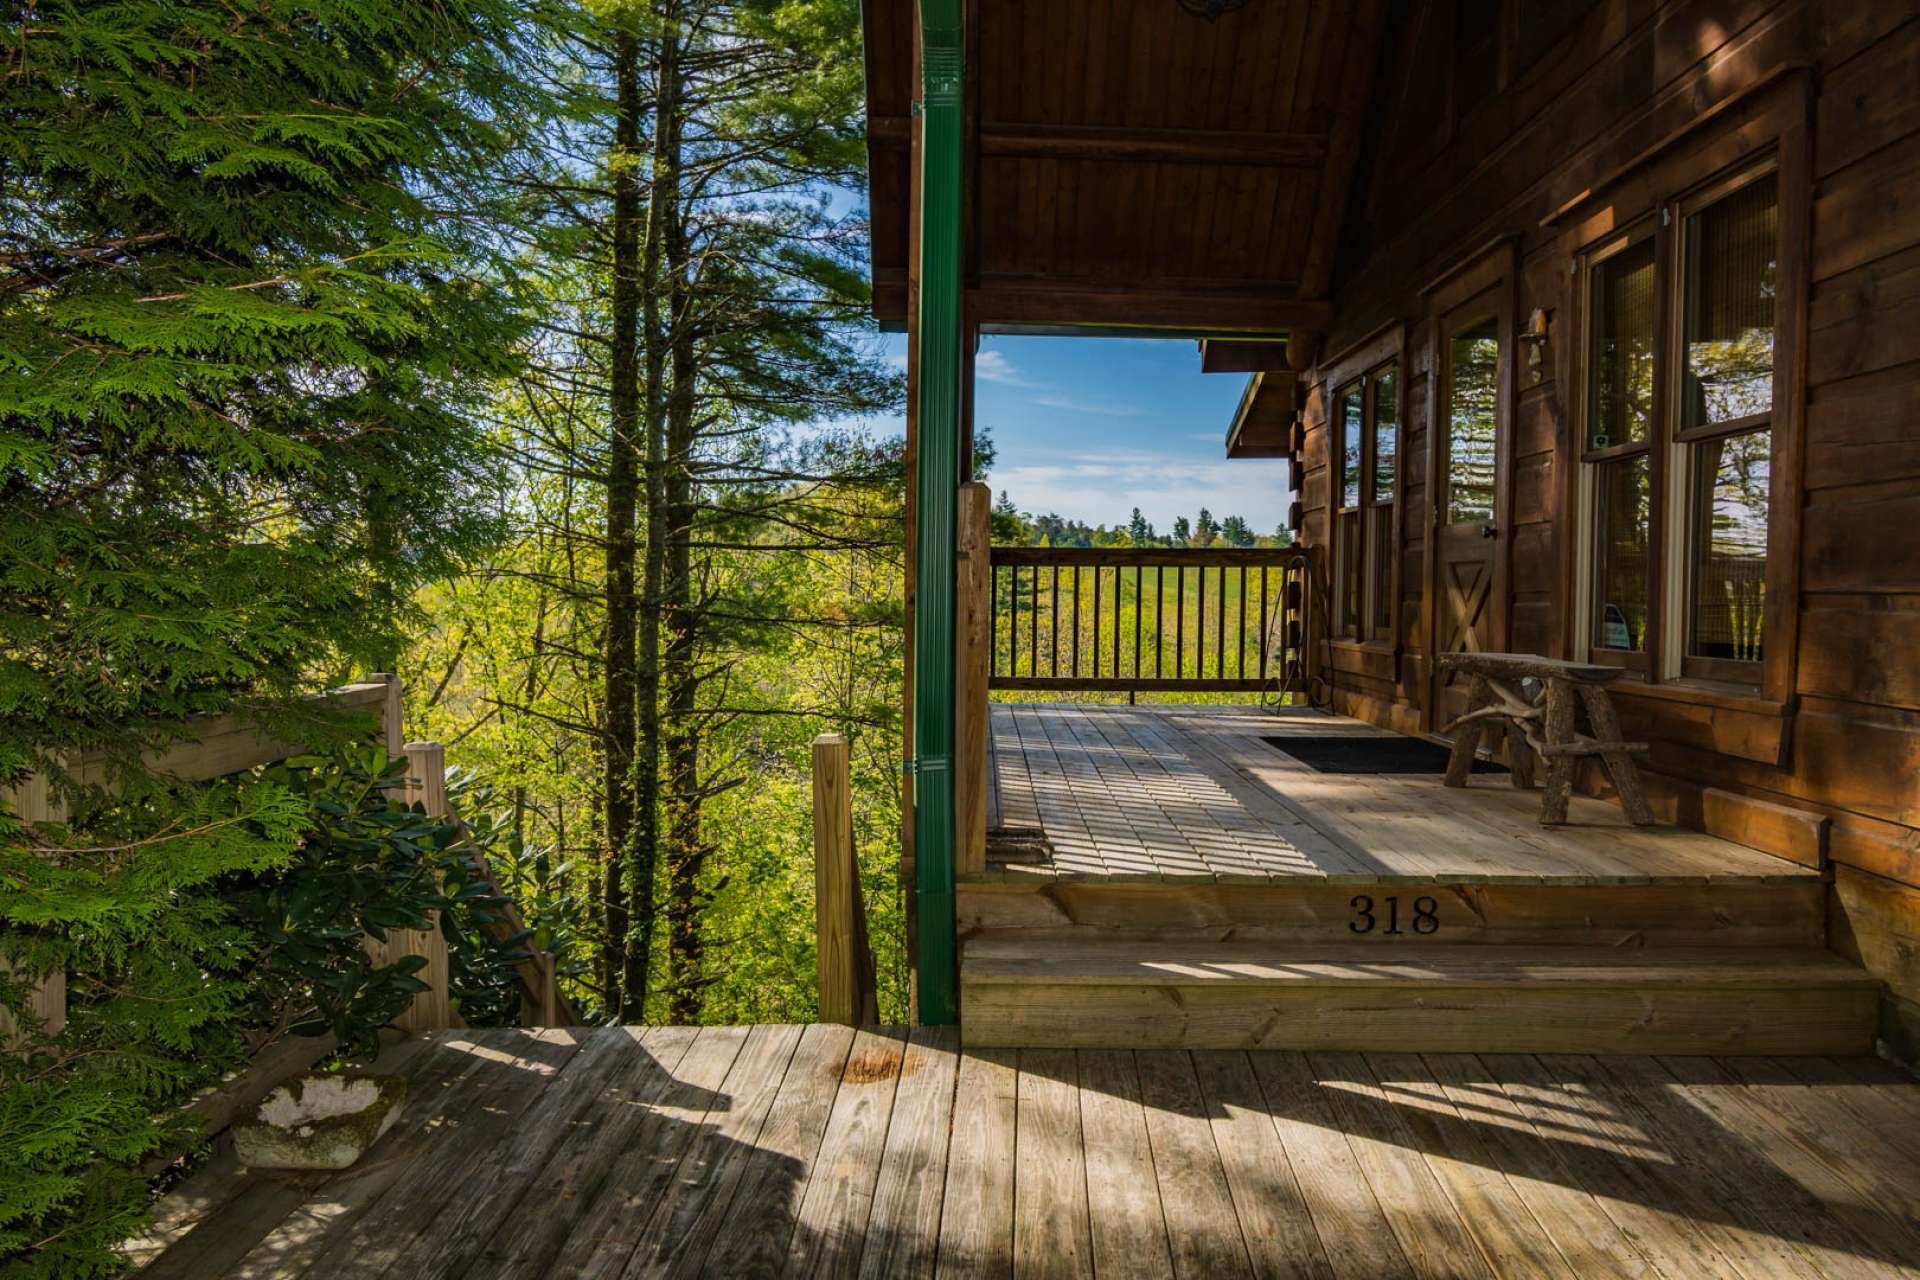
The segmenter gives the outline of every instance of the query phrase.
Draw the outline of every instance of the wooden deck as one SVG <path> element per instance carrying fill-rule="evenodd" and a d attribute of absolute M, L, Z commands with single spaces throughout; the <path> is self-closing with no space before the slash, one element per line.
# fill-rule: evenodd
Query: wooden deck
<path fill-rule="evenodd" d="M 1298 708 L 1024 703 L 993 705 L 989 878 L 1061 877 L 1115 881 L 1207 881 L 1252 884 L 1426 880 L 1468 883 L 1626 884 L 1817 879 L 1817 871 L 1674 825 L 1635 829 L 1615 805 L 1575 796 L 1566 827 L 1542 828 L 1537 821 L 1540 792 L 1514 789 L 1505 776 L 1476 775 L 1465 790 L 1444 789 L 1438 775 L 1320 774 L 1263 739 L 1300 735 L 1395 736 L 1356 720 Z"/>
<path fill-rule="evenodd" d="M 1920 1085 L 1879 1059 L 1681 1059 L 1200 1051 L 955 1051 L 948 1031 L 874 1032 L 815 1026 L 437 1032 L 392 1051 L 386 1066 L 410 1078 L 406 1116 L 356 1168 L 337 1175 L 246 1173 L 225 1153 L 160 1204 L 158 1231 L 135 1250 L 149 1278 L 288 1277 L 869 1276 L 1243 1276 L 1825 1278 L 1920 1275 Z"/>

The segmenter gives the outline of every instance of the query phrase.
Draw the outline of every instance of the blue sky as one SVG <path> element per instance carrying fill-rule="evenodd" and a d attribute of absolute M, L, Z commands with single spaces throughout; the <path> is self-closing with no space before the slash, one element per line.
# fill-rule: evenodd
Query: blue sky
<path fill-rule="evenodd" d="M 1290 498 L 1285 464 L 1277 460 L 1226 460 L 1223 441 L 1247 376 L 1200 373 L 1198 346 L 1191 340 L 988 336 L 977 358 L 976 427 L 990 430 L 999 455 L 987 479 L 997 495 L 1005 490 L 1019 509 L 1107 525 L 1126 522 L 1134 505 L 1163 533 L 1177 517 L 1207 507 L 1216 519 L 1238 513 L 1258 532 L 1270 532 L 1282 522 Z M 904 364 L 905 338 L 893 334 L 886 339 L 889 355 Z"/>

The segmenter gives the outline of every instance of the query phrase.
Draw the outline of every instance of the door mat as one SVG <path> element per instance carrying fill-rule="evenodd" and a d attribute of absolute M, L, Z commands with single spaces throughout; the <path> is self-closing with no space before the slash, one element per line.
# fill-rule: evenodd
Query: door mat
<path fill-rule="evenodd" d="M 1396 775 L 1445 774 L 1450 750 L 1422 739 L 1408 737 L 1311 735 L 1263 737 L 1262 741 L 1320 773 L 1336 774 L 1391 774 Z M 1472 773 L 1507 773 L 1506 766 L 1476 758 L 1473 764 Z"/>

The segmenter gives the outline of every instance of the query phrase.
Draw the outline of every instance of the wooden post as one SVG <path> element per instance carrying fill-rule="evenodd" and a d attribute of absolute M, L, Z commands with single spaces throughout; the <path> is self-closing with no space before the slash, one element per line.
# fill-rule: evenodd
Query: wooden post
<path fill-rule="evenodd" d="M 369 677 L 370 681 L 383 681 L 387 685 L 385 695 L 380 705 L 382 741 L 389 759 L 397 759 L 405 749 L 405 739 L 403 721 L 403 687 L 399 676 L 392 673 L 377 673 Z"/>
<path fill-rule="evenodd" d="M 816 881 L 818 979 L 821 1021 L 850 1025 L 878 1023 L 873 958 L 869 948 L 852 831 L 850 756 L 845 736 L 829 733 L 818 736 L 812 744 L 814 838 Z"/>
<path fill-rule="evenodd" d="M 419 1031 L 460 1026 L 450 1004 L 450 963 L 445 939 L 439 930 L 437 912 L 426 930 L 390 930 L 385 944 L 369 939 L 368 950 L 381 965 L 409 955 L 425 956 L 427 964 L 415 975 L 429 986 L 396 1021 L 406 1031 Z M 439 743 L 410 743 L 401 748 L 409 762 L 402 794 L 404 802 L 421 804 L 429 816 L 448 817 L 444 749 Z M 390 688 L 398 689 L 397 679 Z"/>
<path fill-rule="evenodd" d="M 64 805 L 45 774 L 33 774 L 5 793 L 6 804 L 18 819 L 26 823 L 57 822 L 66 820 Z M 47 976 L 35 986 L 29 997 L 29 1012 L 40 1020 L 48 1034 L 57 1035 L 65 1026 L 67 1014 L 67 974 L 63 969 Z M 10 1047 L 17 1042 L 19 1029 L 9 1011 L 0 1008 L 0 1047 Z"/>
<path fill-rule="evenodd" d="M 971 482 L 961 485 L 958 503 L 956 608 L 955 733 L 955 874 L 962 875 L 984 873 L 988 790 L 988 685 L 992 650 L 991 617 L 992 570 L 990 541 L 991 489 L 982 482 Z"/>

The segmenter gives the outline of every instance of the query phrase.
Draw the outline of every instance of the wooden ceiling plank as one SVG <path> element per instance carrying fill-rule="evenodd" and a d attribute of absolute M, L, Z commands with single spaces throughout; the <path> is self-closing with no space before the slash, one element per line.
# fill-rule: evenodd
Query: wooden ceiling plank
<path fill-rule="evenodd" d="M 1296 328 L 1323 329 L 1331 318 L 1331 305 L 1323 299 L 1301 299 L 1279 289 L 1184 289 L 1170 286 L 1110 287 L 1076 286 L 1045 280 L 987 277 L 971 294 L 972 314 L 985 326 L 1026 325 L 1096 325 L 1178 329 L 1217 334 L 1279 334 Z"/>
<path fill-rule="evenodd" d="M 1110 64 L 1108 58 L 1109 39 L 1108 34 L 1111 5 L 1097 2 L 1087 6 L 1086 18 L 1082 26 L 1079 62 L 1084 69 L 1080 86 L 1080 97 L 1075 109 L 1066 114 L 1065 120 L 1084 123 L 1104 120 L 1103 105 Z"/>
<path fill-rule="evenodd" d="M 1276 131 L 1293 131 L 1295 115 L 1293 106 L 1301 78 L 1305 74 L 1307 41 L 1311 21 L 1321 6 L 1321 0 L 1293 0 L 1286 13 L 1285 40 L 1276 63 L 1276 73 L 1272 84 L 1267 128 Z"/>
<path fill-rule="evenodd" d="M 1086 124 L 1041 124 L 989 121 L 982 123 L 980 144 L 985 154 L 1039 158 L 1170 163 L 1211 163 L 1266 167 L 1319 168 L 1327 156 L 1326 140 L 1318 135 L 1151 128 Z"/>
<path fill-rule="evenodd" d="M 1351 11 L 1352 28 L 1329 135 L 1329 154 L 1319 186 L 1317 208 L 1300 275 L 1304 291 L 1317 297 L 1329 287 L 1345 209 L 1354 177 L 1378 54 L 1378 42 L 1384 18 L 1384 0 L 1360 0 Z"/>

